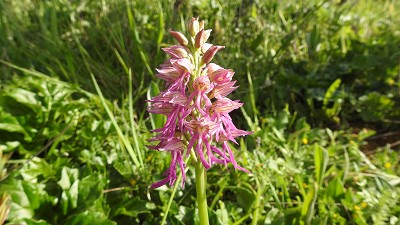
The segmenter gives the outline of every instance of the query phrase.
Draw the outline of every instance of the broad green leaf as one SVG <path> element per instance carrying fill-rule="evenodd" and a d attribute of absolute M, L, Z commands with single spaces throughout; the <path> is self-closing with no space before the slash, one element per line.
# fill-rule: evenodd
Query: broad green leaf
<path fill-rule="evenodd" d="M 18 133 L 23 135 L 25 140 L 27 141 L 31 141 L 32 138 L 31 137 L 26 130 L 26 128 L 24 128 L 23 124 L 20 123 L 15 116 L 13 116 L 7 113 L 0 113 L 0 130 L 3 131 L 9 132 L 11 133 Z M 7 140 L 6 138 L 2 137 L 3 142 L 4 141 Z M 8 141 L 17 141 L 14 139 L 10 140 Z M 15 136 L 12 137 L 16 138 L 15 135 L 16 134 L 10 134 Z"/>
<path fill-rule="evenodd" d="M 78 197 L 78 192 L 79 180 L 75 180 L 73 184 L 72 184 L 70 188 L 67 192 L 68 193 L 69 201 L 71 208 L 73 209 L 77 207 Z"/>
<path fill-rule="evenodd" d="M 24 129 L 21 125 L 17 124 L 4 123 L 0 123 L 0 130 L 2 130 L 10 132 L 15 132 L 25 134 L 25 130 Z"/>
<path fill-rule="evenodd" d="M 47 194 L 45 190 L 45 185 L 27 181 L 22 180 L 18 180 L 11 174 L 0 186 L 0 193 L 6 193 L 10 196 L 12 201 L 11 205 L 11 209 L 9 214 L 10 222 L 18 223 L 19 222 L 26 218 L 33 218 L 36 210 L 37 210 L 45 205 L 51 205 L 54 199 Z"/>
<path fill-rule="evenodd" d="M 41 103 L 37 100 L 37 95 L 34 93 L 30 91 L 20 88 L 12 88 L 10 91 L 5 94 L 5 96 L 7 96 L 13 99 L 17 102 L 29 107 L 30 108 L 35 112 L 37 112 L 42 109 Z"/>
<path fill-rule="evenodd" d="M 62 189 L 63 191 L 61 195 L 61 199 L 60 202 L 63 214 L 67 215 L 68 211 L 77 207 L 78 194 L 77 191 L 79 183 L 78 177 L 79 173 L 78 169 L 73 168 L 63 167 L 62 171 L 61 172 L 61 178 L 57 183 Z"/>
<path fill-rule="evenodd" d="M 344 193 L 344 187 L 342 182 L 340 178 L 336 177 L 334 179 L 330 181 L 326 189 L 326 195 L 336 200 L 338 200 Z"/>
<path fill-rule="evenodd" d="M 50 166 L 45 159 L 37 157 L 34 157 L 29 160 L 26 160 L 26 162 L 24 162 L 23 166 L 19 171 L 24 180 L 33 181 L 37 181 L 38 177 L 44 177 L 45 179 L 52 178 L 56 175 L 56 170 L 55 172 L 51 164 Z"/>
<path fill-rule="evenodd" d="M 103 195 L 103 190 L 105 186 L 104 180 L 102 176 L 98 173 L 93 173 L 88 176 L 85 177 L 80 180 L 77 195 L 78 193 L 78 206 L 82 208 L 82 207 L 86 207 L 90 206 L 94 202 Z"/>
<path fill-rule="evenodd" d="M 64 191 L 69 190 L 72 184 L 77 180 L 78 180 L 79 173 L 78 169 L 74 168 L 63 167 L 61 173 L 61 178 L 57 183 Z"/>

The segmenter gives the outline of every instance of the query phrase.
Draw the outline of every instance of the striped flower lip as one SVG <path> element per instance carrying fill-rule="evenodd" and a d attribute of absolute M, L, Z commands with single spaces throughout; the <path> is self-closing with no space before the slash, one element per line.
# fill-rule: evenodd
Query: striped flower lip
<path fill-rule="evenodd" d="M 214 112 L 219 114 L 224 113 L 229 113 L 234 110 L 240 108 L 243 104 L 244 103 L 240 103 L 238 99 L 234 101 L 228 98 L 224 97 L 219 99 L 218 99 L 212 104 L 211 109 Z"/>
<path fill-rule="evenodd" d="M 194 119 L 190 121 L 186 124 L 186 128 L 190 131 L 194 133 L 202 134 L 204 133 L 211 134 L 215 133 L 220 126 L 220 122 L 215 122 L 207 118 L 204 118 L 204 117 L 200 119 Z"/>

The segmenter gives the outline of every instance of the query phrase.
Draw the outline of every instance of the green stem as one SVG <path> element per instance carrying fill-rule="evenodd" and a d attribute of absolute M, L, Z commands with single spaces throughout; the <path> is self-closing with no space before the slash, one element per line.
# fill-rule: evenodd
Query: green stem
<path fill-rule="evenodd" d="M 209 225 L 208 210 L 206 195 L 206 172 L 201 162 L 199 161 L 195 163 L 195 167 L 196 185 L 197 201 L 198 205 L 199 219 L 200 225 Z"/>
<path fill-rule="evenodd" d="M 255 179 L 257 186 L 257 193 L 255 203 L 255 209 L 253 213 L 253 220 L 252 225 L 256 225 L 258 224 L 260 204 L 260 200 L 262 192 L 262 187 L 261 189 L 260 183 L 257 177 L 255 177 Z"/>
<path fill-rule="evenodd" d="M 182 178 L 182 173 L 179 173 L 178 177 L 174 185 L 174 187 L 169 200 L 167 204 L 167 206 L 165 210 L 164 211 L 164 215 L 160 224 L 163 225 L 164 225 L 168 216 L 169 211 L 171 207 L 171 205 L 174 199 L 174 197 L 176 193 L 177 189 L 180 184 L 180 182 Z M 185 164 L 187 165 L 191 158 L 190 157 L 185 160 Z M 186 168 L 184 172 L 185 174 L 189 168 Z"/>
<path fill-rule="evenodd" d="M 167 204 L 166 210 L 164 210 L 164 214 L 162 220 L 160 224 L 163 225 L 165 224 L 169 211 L 171 207 L 171 205 L 174 199 L 175 194 L 180 183 L 182 176 L 180 173 L 176 181 L 175 182 L 174 187 L 169 200 Z"/>

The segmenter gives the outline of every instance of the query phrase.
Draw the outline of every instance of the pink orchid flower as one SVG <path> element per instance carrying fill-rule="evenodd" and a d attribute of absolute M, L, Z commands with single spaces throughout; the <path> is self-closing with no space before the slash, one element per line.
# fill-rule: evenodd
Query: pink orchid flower
<path fill-rule="evenodd" d="M 194 154 L 196 161 L 200 161 L 205 168 L 209 169 L 215 164 L 221 164 L 227 166 L 230 162 L 235 169 L 247 172 L 247 170 L 239 166 L 229 145 L 230 141 L 237 144 L 235 138 L 251 134 L 251 132 L 241 130 L 236 128 L 229 114 L 243 105 L 239 100 L 232 100 L 226 97 L 237 88 L 236 81 L 232 81 L 234 74 L 232 70 L 224 68 L 214 63 L 210 63 L 218 51 L 224 48 L 224 46 L 215 46 L 207 43 L 212 30 L 204 30 L 204 21 L 200 21 L 196 18 L 192 18 L 188 25 L 189 39 L 182 33 L 174 31 L 169 32 L 180 44 L 162 49 L 172 58 L 161 64 L 155 76 L 166 81 L 166 90 L 149 100 L 148 112 L 165 115 L 167 119 L 163 127 L 153 130 L 157 135 L 147 141 L 157 143 L 147 148 L 170 153 L 172 157 L 171 164 L 164 174 L 165 178 L 150 186 L 156 188 L 166 184 L 173 185 L 177 179 L 177 168 L 180 168 L 182 175 L 182 188 L 185 183 L 185 165 L 184 160 Z"/>

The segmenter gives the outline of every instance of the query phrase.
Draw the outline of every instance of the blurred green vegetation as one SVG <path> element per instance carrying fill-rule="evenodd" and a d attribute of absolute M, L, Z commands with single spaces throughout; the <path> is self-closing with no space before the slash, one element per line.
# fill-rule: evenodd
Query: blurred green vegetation
<path fill-rule="evenodd" d="M 0 9 L 0 194 L 12 200 L 8 223 L 27 224 L 158 224 L 165 217 L 168 224 L 197 224 L 194 196 L 194 174 L 189 175 L 185 189 L 163 188 L 149 191 L 148 186 L 161 177 L 170 160 L 168 156 L 147 150 L 145 140 L 151 136 L 150 130 L 160 126 L 163 118 L 150 117 L 145 110 L 144 100 L 162 88 L 163 84 L 154 77 L 154 70 L 167 58 L 160 48 L 176 43 L 168 34 L 169 30 L 183 31 L 186 21 L 193 16 L 200 16 L 212 30 L 210 42 L 227 47 L 214 58 L 216 63 L 226 68 L 232 68 L 240 86 L 231 96 L 245 103 L 244 110 L 235 112 L 233 116 L 239 126 L 254 131 L 253 135 L 240 140 L 235 152 L 244 167 L 252 171 L 250 175 L 218 167 L 208 171 L 210 224 L 400 224 L 400 155 L 399 151 L 400 115 L 400 21 L 399 16 L 400 2 L 395 0 L 333 1 L 308 0 L 304 1 L 219 0 L 199 1 L 180 0 L 174 1 L 76 0 L 1 0 Z M 0 201 L 0 222 L 8 207 L 8 200 Z"/>

